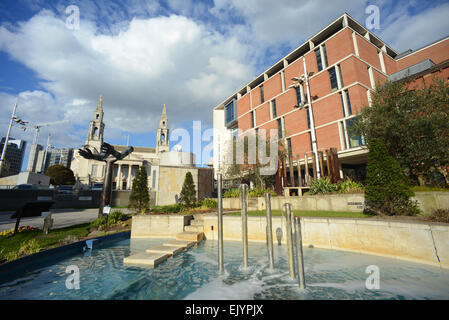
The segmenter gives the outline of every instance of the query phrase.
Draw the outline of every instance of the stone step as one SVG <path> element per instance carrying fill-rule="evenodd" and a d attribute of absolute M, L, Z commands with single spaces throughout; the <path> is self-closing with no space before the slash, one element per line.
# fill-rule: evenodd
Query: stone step
<path fill-rule="evenodd" d="M 161 245 L 163 246 L 158 246 L 150 248 L 145 251 L 148 253 L 155 253 L 168 254 L 169 256 L 170 257 L 177 254 L 178 253 L 183 251 L 183 248 L 178 246 L 173 246 Z"/>
<path fill-rule="evenodd" d="M 202 232 L 204 231 L 204 227 L 199 225 L 189 225 L 191 226 L 186 226 L 184 227 L 184 231 L 193 232 Z"/>
<path fill-rule="evenodd" d="M 199 242 L 203 240 L 204 234 L 203 232 L 198 232 L 184 231 L 186 232 L 179 233 L 175 235 L 176 240 L 187 240 L 192 241 Z"/>
<path fill-rule="evenodd" d="M 194 220 L 201 221 L 205 220 L 204 219 L 204 215 L 200 214 L 197 214 L 193 215 Z"/>
<path fill-rule="evenodd" d="M 198 220 L 194 219 L 196 220 L 191 220 L 190 223 L 190 225 L 202 226 L 204 225 L 204 221 L 202 220 Z"/>
<path fill-rule="evenodd" d="M 187 249 L 195 245 L 195 243 L 194 241 L 180 240 L 169 240 L 171 241 L 164 242 L 163 245 L 166 246 L 175 246 L 183 249 Z"/>
<path fill-rule="evenodd" d="M 124 258 L 124 264 L 143 265 L 154 267 L 166 260 L 169 256 L 165 253 L 147 253 L 143 252 L 145 253 L 138 253 Z"/>

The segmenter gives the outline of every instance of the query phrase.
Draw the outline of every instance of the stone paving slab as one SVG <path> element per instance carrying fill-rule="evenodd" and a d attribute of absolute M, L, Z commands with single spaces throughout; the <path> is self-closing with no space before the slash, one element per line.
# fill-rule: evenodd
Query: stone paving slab
<path fill-rule="evenodd" d="M 162 243 L 165 246 L 176 246 L 184 249 L 187 248 L 187 249 L 195 245 L 195 243 L 194 241 L 180 240 L 173 240 Z"/>
<path fill-rule="evenodd" d="M 138 253 L 127 257 L 123 259 L 124 264 L 134 264 L 145 265 L 155 267 L 159 264 L 166 260 L 169 257 L 168 254 L 162 253 L 147 253 L 143 252 L 145 253 Z"/>
<path fill-rule="evenodd" d="M 198 232 L 187 231 L 180 233 L 176 234 L 176 240 L 187 240 L 192 241 L 199 242 L 203 240 L 204 234 L 203 232 Z"/>
<path fill-rule="evenodd" d="M 178 253 L 183 251 L 183 248 L 178 246 L 173 246 L 161 245 L 163 246 L 158 246 L 150 248 L 145 251 L 148 253 L 158 253 L 167 254 L 170 256 L 176 255 Z"/>

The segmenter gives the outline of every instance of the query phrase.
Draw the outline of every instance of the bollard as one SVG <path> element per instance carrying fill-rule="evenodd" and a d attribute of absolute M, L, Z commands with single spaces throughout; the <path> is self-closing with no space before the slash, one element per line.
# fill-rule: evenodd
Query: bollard
<path fill-rule="evenodd" d="M 269 263 L 270 269 L 274 269 L 274 259 L 273 248 L 272 227 L 271 204 L 271 194 L 269 193 L 265 193 L 266 207 L 267 231 L 267 245 L 268 249 Z"/>
<path fill-rule="evenodd" d="M 295 278 L 294 266 L 293 251 L 292 227 L 291 224 L 291 204 L 287 203 L 285 205 L 284 203 L 285 209 L 286 223 L 287 243 L 288 252 L 289 272 L 291 278 Z"/>
<path fill-rule="evenodd" d="M 242 222 L 242 229 L 243 251 L 243 267 L 246 268 L 248 267 L 248 238 L 247 231 L 248 233 L 247 224 L 247 185 L 245 184 L 241 184 L 241 192 L 242 206 L 241 210 Z"/>
<path fill-rule="evenodd" d="M 218 255 L 219 273 L 223 273 L 224 269 L 223 248 L 223 218 L 222 197 L 222 174 L 218 174 L 217 178 L 218 190 Z"/>
<path fill-rule="evenodd" d="M 304 265 L 303 254 L 302 245 L 302 241 L 301 228 L 300 217 L 295 217 L 294 220 L 294 224 L 296 243 L 296 252 L 298 271 L 298 278 L 299 286 L 301 289 L 305 289 L 305 284 Z"/>

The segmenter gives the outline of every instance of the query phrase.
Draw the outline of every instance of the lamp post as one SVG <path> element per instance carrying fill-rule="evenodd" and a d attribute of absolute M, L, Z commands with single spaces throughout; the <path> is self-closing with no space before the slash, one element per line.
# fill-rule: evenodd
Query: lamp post
<path fill-rule="evenodd" d="M 303 57 L 304 75 L 297 77 L 291 79 L 296 82 L 298 82 L 288 87 L 291 88 L 297 87 L 299 84 L 306 83 L 306 90 L 307 98 L 309 106 L 307 112 L 309 112 L 310 123 L 311 129 L 312 151 L 315 156 L 315 163 L 317 170 L 317 178 L 320 178 L 321 174 L 319 164 L 319 160 L 317 147 L 316 134 L 313 112 L 311 94 L 310 96 L 309 78 L 309 74 L 306 67 L 305 57 Z M 307 163 L 307 158 L 305 160 Z"/>
<path fill-rule="evenodd" d="M 26 131 L 26 127 L 24 127 L 24 125 L 29 122 L 24 121 L 16 116 L 17 102 L 13 108 L 13 112 L 11 117 L 10 122 L 5 140 L 0 160 L 0 177 L 1 177 L 4 170 L 4 165 L 6 153 L 7 145 L 8 147 L 8 142 L 13 122 L 16 122 L 23 126 L 22 129 Z"/>

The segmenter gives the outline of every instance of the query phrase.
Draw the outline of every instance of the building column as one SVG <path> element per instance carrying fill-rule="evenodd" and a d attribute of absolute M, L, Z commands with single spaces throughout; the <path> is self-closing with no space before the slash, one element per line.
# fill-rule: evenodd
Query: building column
<path fill-rule="evenodd" d="M 132 164 L 129 164 L 128 172 L 128 176 L 127 187 L 129 189 L 131 189 L 131 185 L 132 177 L 131 179 L 132 169 Z"/>
<path fill-rule="evenodd" d="M 122 188 L 121 181 L 122 183 L 121 174 L 121 164 L 118 164 L 117 179 L 117 190 L 121 190 Z"/>

